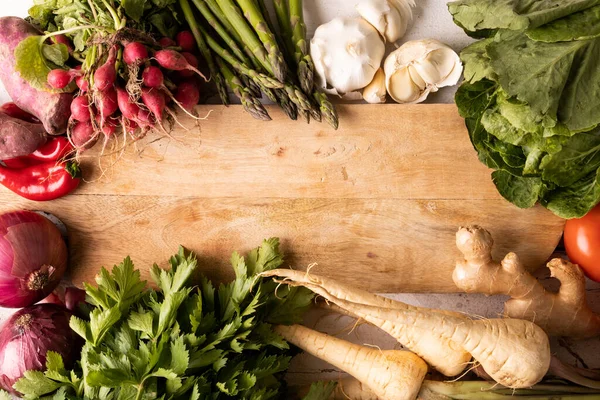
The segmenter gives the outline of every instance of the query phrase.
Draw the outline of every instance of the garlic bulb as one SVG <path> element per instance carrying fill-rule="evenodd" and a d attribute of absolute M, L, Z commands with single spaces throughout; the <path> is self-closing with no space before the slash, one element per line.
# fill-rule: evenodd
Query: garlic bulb
<path fill-rule="evenodd" d="M 363 0 L 356 5 L 356 9 L 363 18 L 377 29 L 384 38 L 389 42 L 394 42 L 401 38 L 405 34 L 407 29 L 413 18 L 412 7 L 416 7 L 414 0 Z"/>
<path fill-rule="evenodd" d="M 457 83 L 462 73 L 462 64 L 458 55 L 448 46 L 434 39 L 409 41 L 393 52 L 385 59 L 384 70 L 386 78 L 386 88 L 391 97 L 398 103 L 418 103 L 425 100 L 430 92 L 436 92 L 440 87 L 451 86 Z"/>
<path fill-rule="evenodd" d="M 380 103 L 385 103 L 386 99 L 387 93 L 385 82 L 385 75 L 383 69 L 379 68 L 374 77 L 371 83 L 364 88 L 362 94 L 365 101 L 375 104 Z"/>
<path fill-rule="evenodd" d="M 355 91 L 363 88 L 370 83 L 381 64 L 385 51 L 385 45 L 376 29 L 363 19 L 357 18 L 337 18 L 318 27 L 311 42 L 310 50 L 317 74 L 318 84 L 327 91 L 338 95 Z"/>

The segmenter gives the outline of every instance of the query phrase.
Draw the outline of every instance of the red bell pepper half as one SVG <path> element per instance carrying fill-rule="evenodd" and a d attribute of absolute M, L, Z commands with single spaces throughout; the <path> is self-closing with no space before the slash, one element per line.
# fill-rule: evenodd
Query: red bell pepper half
<path fill-rule="evenodd" d="M 35 201 L 50 201 L 64 196 L 70 193 L 77 188 L 81 180 L 79 167 L 74 161 L 64 162 L 49 161 L 45 163 L 30 166 L 23 169 L 12 169 L 0 166 L 0 184 L 24 198 Z"/>

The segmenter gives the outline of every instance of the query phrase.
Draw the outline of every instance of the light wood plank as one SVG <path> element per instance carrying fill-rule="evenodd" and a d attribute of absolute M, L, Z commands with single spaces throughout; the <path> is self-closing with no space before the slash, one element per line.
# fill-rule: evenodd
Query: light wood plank
<path fill-rule="evenodd" d="M 231 271 L 227 264 L 233 250 L 246 251 L 259 244 L 264 238 L 276 236 L 281 238 L 289 266 L 301 269 L 315 262 L 319 265 L 313 271 L 377 292 L 456 292 L 450 276 L 458 253 L 454 244 L 454 234 L 459 225 L 476 223 L 490 228 L 497 240 L 497 255 L 516 250 L 529 266 L 539 266 L 549 257 L 559 240 L 562 222 L 551 217 L 541 208 L 525 211 L 519 210 L 502 200 L 467 200 L 459 202 L 451 200 L 309 199 L 240 199 L 226 198 L 212 199 L 165 197 L 96 195 L 92 196 L 72 196 L 47 205 L 24 203 L 18 207 L 43 209 L 55 213 L 71 228 L 70 243 L 72 258 L 71 278 L 76 283 L 92 280 L 99 267 L 113 265 L 129 255 L 144 272 L 156 261 L 163 267 L 180 244 L 196 252 L 200 256 L 203 272 L 214 279 L 230 279 Z M 3 200 L 0 209 L 12 206 Z"/>
<path fill-rule="evenodd" d="M 74 195 L 48 203 L 30 203 L 1 188 L 0 210 L 20 208 L 41 209 L 58 215 L 71 229 L 71 274 L 74 282 L 91 281 L 101 265 L 109 266 L 130 255 L 145 272 L 154 261 L 164 265 L 180 244 L 200 254 L 204 273 L 215 279 L 228 279 L 232 274 L 227 264 L 232 250 L 246 251 L 271 235 L 280 237 L 289 256 L 288 265 L 302 269 L 315 262 L 319 265 L 314 271 L 378 292 L 422 291 L 455 291 L 450 275 L 457 255 L 453 236 L 459 225 L 480 224 L 492 231 L 498 241 L 498 255 L 515 250 L 531 268 L 540 266 L 553 251 L 561 235 L 563 222 L 541 207 L 521 211 L 501 198 L 492 184 L 489 170 L 479 163 L 455 106 L 437 105 L 402 106 L 394 105 L 348 105 L 340 107 L 342 127 L 337 133 L 322 125 L 287 121 L 280 112 L 270 109 L 276 121 L 266 123 L 253 120 L 239 107 L 199 107 L 201 115 L 214 108 L 208 120 L 202 121 L 197 131 L 178 129 L 173 136 L 183 141 L 165 140 L 146 145 L 141 156 L 129 148 L 105 177 L 98 179 L 100 169 L 87 158 L 87 166 L 95 182 L 83 185 Z M 193 127 L 193 120 L 183 121 Z"/>

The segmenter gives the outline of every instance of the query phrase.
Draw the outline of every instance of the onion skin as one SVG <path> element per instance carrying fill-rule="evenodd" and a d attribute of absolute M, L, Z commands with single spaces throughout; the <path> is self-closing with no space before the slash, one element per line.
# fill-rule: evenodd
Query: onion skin
<path fill-rule="evenodd" d="M 0 387 L 16 395 L 20 394 L 11 386 L 22 377 L 24 372 L 28 370 L 44 370 L 47 351 L 53 351 L 62 355 L 66 368 L 70 368 L 79 355 L 82 342 L 78 335 L 70 329 L 69 324 L 71 313 L 63 307 L 53 304 L 38 304 L 18 311 L 4 324 L 0 332 Z"/>
<path fill-rule="evenodd" d="M 29 306 L 45 298 L 56 288 L 63 276 L 67 267 L 68 254 L 66 244 L 57 227 L 45 217 L 30 211 L 16 211 L 0 215 L 0 306 L 16 308 Z"/>

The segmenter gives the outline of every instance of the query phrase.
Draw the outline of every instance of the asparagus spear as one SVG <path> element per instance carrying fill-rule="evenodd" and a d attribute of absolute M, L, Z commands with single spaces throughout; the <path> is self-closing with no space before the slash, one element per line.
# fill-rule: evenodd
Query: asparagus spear
<path fill-rule="evenodd" d="M 212 13 L 230 35 L 242 49 L 245 54 L 247 59 L 251 60 L 254 69 L 261 68 L 260 64 L 252 52 L 248 47 L 241 37 L 237 32 L 229 20 L 225 15 L 220 7 L 215 0 L 199 0 L 204 2 L 209 8 Z"/>
<path fill-rule="evenodd" d="M 245 110 L 256 119 L 270 122 L 271 118 L 264 107 L 257 98 L 253 96 L 247 88 L 243 86 L 242 82 L 222 59 L 217 58 L 217 62 L 223 75 L 232 91 L 240 100 Z"/>
<path fill-rule="evenodd" d="M 267 52 L 273 70 L 274 76 L 282 82 L 285 81 L 287 73 L 287 65 L 283 55 L 278 45 L 274 34 L 270 29 L 255 0 L 237 0 L 237 3 L 240 7 L 244 15 L 250 24 L 254 29 L 259 38 L 262 42 Z"/>
<path fill-rule="evenodd" d="M 295 47 L 292 41 L 292 27 L 291 29 L 289 10 L 287 0 L 273 0 L 273 2 L 279 26 L 283 39 L 285 48 L 288 55 L 291 59 L 294 59 L 294 51 Z"/>
<path fill-rule="evenodd" d="M 242 74 L 240 74 L 240 78 L 244 84 L 244 85 L 254 97 L 261 98 L 262 98 L 262 91 L 260 87 L 255 81 L 251 79 L 247 76 Z"/>
<path fill-rule="evenodd" d="M 298 110 L 294 103 L 290 101 L 290 100 L 285 91 L 280 89 L 275 91 L 274 92 L 276 96 L 276 103 L 281 107 L 288 117 L 292 120 L 297 120 L 298 116 Z"/>
<path fill-rule="evenodd" d="M 313 96 L 319 105 L 321 113 L 323 117 L 328 123 L 332 127 L 337 130 L 339 126 L 339 121 L 337 112 L 335 108 L 328 98 L 326 94 L 317 89 L 313 92 Z"/>
<path fill-rule="evenodd" d="M 211 11 L 207 5 L 203 0 L 192 0 L 194 4 L 206 20 L 213 28 L 218 35 L 222 38 L 225 43 L 233 53 L 239 60 L 247 65 L 252 65 L 252 62 L 248 56 L 244 53 L 242 51 L 235 40 Z"/>
<path fill-rule="evenodd" d="M 285 91 L 292 102 L 302 111 L 309 111 L 312 113 L 317 111 L 310 101 L 299 87 L 290 83 L 286 83 L 284 87 Z"/>
<path fill-rule="evenodd" d="M 229 51 L 225 49 L 208 34 L 204 28 L 199 27 L 208 45 L 215 53 L 229 64 L 238 72 L 249 77 L 264 87 L 276 89 L 285 87 L 282 83 L 275 79 L 254 70 L 245 65 L 235 58 Z"/>
<path fill-rule="evenodd" d="M 241 11 L 234 2 L 234 0 L 216 0 L 221 9 L 234 28 L 248 46 L 252 53 L 258 60 L 263 68 L 269 75 L 274 76 L 274 69 L 270 62 L 265 48 L 259 39 L 251 26 L 249 26 Z"/>
<path fill-rule="evenodd" d="M 215 83 L 220 97 L 223 104 L 228 105 L 229 101 L 228 93 L 222 76 L 215 63 L 211 52 L 206 43 L 203 36 L 199 30 L 198 24 L 196 22 L 188 0 L 179 0 L 179 3 L 185 18 L 192 32 L 198 47 L 202 55 L 206 61 L 210 70 L 211 76 Z"/>
<path fill-rule="evenodd" d="M 308 44 L 306 40 L 306 27 L 303 16 L 303 4 L 302 0 L 290 0 L 289 7 L 291 30 L 292 28 L 292 39 L 294 46 L 293 50 L 298 69 L 297 73 L 300 85 L 305 93 L 311 93 L 313 89 L 314 79 L 314 64 L 308 50 Z"/>

